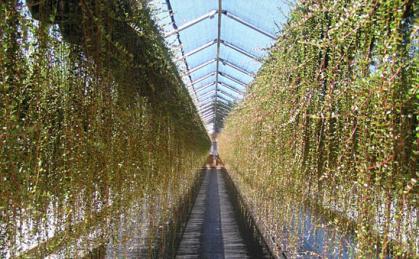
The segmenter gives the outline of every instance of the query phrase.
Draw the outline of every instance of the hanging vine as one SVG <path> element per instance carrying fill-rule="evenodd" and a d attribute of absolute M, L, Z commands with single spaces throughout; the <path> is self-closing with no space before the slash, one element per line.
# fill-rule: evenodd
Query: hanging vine
<path fill-rule="evenodd" d="M 9 1 L 0 2 L 0 230 L 0 257 L 42 257 L 52 254 L 68 257 L 83 256 L 105 242 L 128 249 L 126 241 L 137 236 L 145 242 L 142 246 L 143 256 L 164 254 L 173 249 L 155 242 L 172 241 L 162 230 L 168 223 L 171 227 L 184 223 L 178 221 L 181 203 L 189 202 L 198 175 L 197 170 L 204 161 L 209 145 L 209 139 L 191 100 L 149 15 L 145 1 Z M 116 256 L 124 251 L 114 250 Z"/>
<path fill-rule="evenodd" d="M 411 258 L 418 252 L 417 217 L 418 93 L 419 36 L 417 3 L 411 0 L 341 1 L 310 1 L 299 1 L 269 58 L 251 87 L 245 101 L 236 108 L 228 118 L 219 140 L 220 152 L 231 174 L 262 228 L 266 229 L 265 237 L 277 251 L 282 248 L 292 255 L 301 254 L 307 238 L 303 235 L 308 232 L 315 236 L 320 231 L 329 231 L 328 240 L 314 240 L 315 252 L 321 256 L 338 255 L 354 256 L 362 258 L 386 258 L 390 255 L 401 258 Z M 316 226 L 310 231 L 307 222 L 315 222 Z M 354 237 L 355 241 L 343 244 Z"/>

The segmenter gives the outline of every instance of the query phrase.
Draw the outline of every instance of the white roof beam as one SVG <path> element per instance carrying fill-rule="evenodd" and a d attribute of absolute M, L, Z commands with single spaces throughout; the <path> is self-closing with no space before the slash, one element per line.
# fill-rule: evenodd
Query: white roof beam
<path fill-rule="evenodd" d="M 198 70 L 203 68 L 217 61 L 217 59 L 213 58 L 215 59 L 210 60 L 199 65 L 193 68 L 189 69 L 187 73 L 184 73 L 184 76 L 187 76 Z"/>
<path fill-rule="evenodd" d="M 224 59 L 220 59 L 220 60 L 223 64 L 232 68 L 240 72 L 249 76 L 250 77 L 254 77 L 255 75 L 255 74 L 242 68 L 239 66 L 229 61 Z"/>
<path fill-rule="evenodd" d="M 243 82 L 240 80 L 234 77 L 222 72 L 219 72 L 220 75 L 238 84 L 244 86 L 242 87 L 247 87 L 247 84 L 244 82 Z"/>
<path fill-rule="evenodd" d="M 199 78 L 191 82 L 191 85 L 195 85 L 195 84 L 200 82 L 212 76 L 216 75 L 216 72 L 212 72 Z"/>
<path fill-rule="evenodd" d="M 217 39 L 215 39 L 211 41 L 207 43 L 206 43 L 199 47 L 187 53 L 175 60 L 177 62 L 183 60 L 185 60 L 187 57 L 199 52 L 217 43 Z"/>
<path fill-rule="evenodd" d="M 276 40 L 276 36 L 272 34 L 261 29 L 247 21 L 225 10 L 223 10 L 222 13 L 231 19 L 236 21 L 262 34 L 274 40 Z"/>
<path fill-rule="evenodd" d="M 260 58 L 241 48 L 229 42 L 222 40 L 221 43 L 227 47 L 228 47 L 256 61 L 260 63 L 261 62 Z"/>
<path fill-rule="evenodd" d="M 197 87 L 196 89 L 195 87 L 196 92 L 198 92 L 211 86 L 215 84 L 215 82 L 211 82 L 211 83 Z"/>
<path fill-rule="evenodd" d="M 243 96 L 245 93 L 243 92 L 239 89 L 235 87 L 223 82 L 219 82 L 221 86 L 222 86 L 234 92 Z"/>
<path fill-rule="evenodd" d="M 173 35 L 178 33 L 183 30 L 188 28 L 200 22 L 209 18 L 213 19 L 212 18 L 219 12 L 217 10 L 213 10 L 209 12 L 208 13 L 201 16 L 180 26 L 176 29 L 172 31 L 165 34 L 164 37 L 166 38 Z"/>

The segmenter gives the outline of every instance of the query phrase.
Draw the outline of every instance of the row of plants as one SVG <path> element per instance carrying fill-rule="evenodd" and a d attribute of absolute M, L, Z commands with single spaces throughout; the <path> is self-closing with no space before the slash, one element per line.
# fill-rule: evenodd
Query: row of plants
<path fill-rule="evenodd" d="M 199 176 L 198 170 L 205 160 L 210 141 L 191 100 L 150 17 L 145 1 L 35 1 L 8 0 L 0 2 L 0 243 L 0 257 L 42 257 L 56 253 L 64 257 L 80 257 L 99 246 L 106 247 L 114 245 L 112 257 L 127 252 L 116 249 L 135 238 L 148 241 L 141 246 L 142 255 L 150 255 L 158 250 L 168 249 L 155 240 L 164 240 L 166 233 L 161 231 L 162 225 L 179 218 L 174 213 L 191 191 Z M 130 234 L 122 235 L 122 228 L 128 228 L 134 221 L 136 225 Z M 170 222 L 175 225 L 184 222 Z"/>
<path fill-rule="evenodd" d="M 418 154 L 419 42 L 418 3 L 411 0 L 359 0 L 353 1 L 337 0 L 306 0 L 298 1 L 271 54 L 252 85 L 246 98 L 227 118 L 225 128 L 219 137 L 219 151 L 231 175 L 273 250 L 278 254 L 281 249 L 293 257 L 305 253 L 322 256 L 372 258 L 413 258 L 418 253 L 418 182 L 417 158 Z"/>

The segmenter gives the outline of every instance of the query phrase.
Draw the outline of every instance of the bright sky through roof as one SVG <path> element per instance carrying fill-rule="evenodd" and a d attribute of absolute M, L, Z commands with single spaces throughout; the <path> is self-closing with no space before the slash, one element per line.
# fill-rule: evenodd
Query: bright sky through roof
<path fill-rule="evenodd" d="M 240 92 L 245 93 L 247 87 L 253 80 L 254 76 L 263 64 L 263 60 L 268 54 L 269 48 L 276 42 L 268 35 L 278 36 L 282 24 L 286 22 L 293 1 L 279 0 L 174 0 L 152 0 L 151 5 L 155 12 L 155 19 L 165 35 L 199 18 L 207 16 L 197 23 L 166 38 L 167 45 L 174 53 L 174 60 L 181 74 L 186 74 L 183 78 L 185 85 L 190 86 L 189 91 L 199 110 L 204 123 L 209 133 L 219 130 L 222 126 L 222 120 L 234 104 L 243 98 Z M 218 10 L 221 1 L 221 9 L 226 12 L 221 16 L 219 56 L 217 58 L 218 26 Z M 182 59 L 182 56 L 200 48 L 202 46 L 209 46 Z M 173 18 L 169 13 L 170 6 L 172 8 Z M 218 78 L 217 75 L 217 59 L 218 61 Z M 173 26 L 172 17 L 175 22 L 175 26 Z M 182 44 L 179 44 L 179 38 Z"/>

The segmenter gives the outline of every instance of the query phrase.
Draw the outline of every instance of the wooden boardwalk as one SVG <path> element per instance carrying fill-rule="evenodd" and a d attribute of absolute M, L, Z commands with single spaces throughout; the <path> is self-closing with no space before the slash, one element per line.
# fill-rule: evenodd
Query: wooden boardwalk
<path fill-rule="evenodd" d="M 251 258 L 250 253 L 240 232 L 239 227 L 234 212 L 232 203 L 227 191 L 225 182 L 222 171 L 218 169 L 212 168 L 205 171 L 204 178 L 189 219 L 178 250 L 176 257 L 180 259 L 201 258 L 215 259 L 222 258 Z M 263 258 L 263 255 L 256 257 Z"/>

